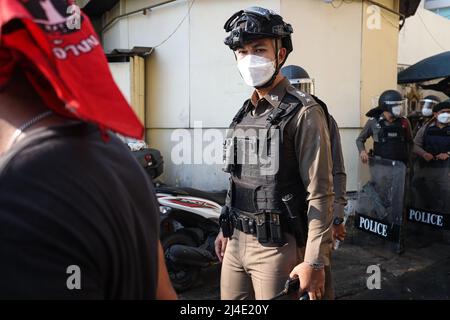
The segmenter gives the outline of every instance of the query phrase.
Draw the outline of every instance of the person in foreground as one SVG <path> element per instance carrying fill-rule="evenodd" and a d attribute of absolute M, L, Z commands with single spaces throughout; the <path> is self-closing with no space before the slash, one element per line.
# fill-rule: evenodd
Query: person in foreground
<path fill-rule="evenodd" d="M 102 49 L 87 16 L 82 15 L 80 28 L 70 28 L 65 15 L 68 3 L 62 0 L 32 1 L 0 0 L 0 262 L 0 299 L 177 299 L 169 280 L 159 239 L 158 215 L 159 211 L 153 187 L 143 170 L 124 145 L 111 131 L 138 138 L 142 136 L 143 128 L 113 81 Z"/>

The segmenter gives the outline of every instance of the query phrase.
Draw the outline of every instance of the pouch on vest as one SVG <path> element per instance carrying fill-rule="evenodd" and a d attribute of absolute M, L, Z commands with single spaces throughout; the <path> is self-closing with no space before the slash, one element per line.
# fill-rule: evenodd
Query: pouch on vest
<path fill-rule="evenodd" d="M 295 196 L 291 193 L 283 196 L 282 200 L 287 210 L 288 216 L 288 226 L 291 232 L 294 234 L 298 247 L 302 247 L 306 245 L 308 233 L 308 226 L 306 216 L 306 206 L 300 204 L 301 198 Z"/>
<path fill-rule="evenodd" d="M 263 244 L 268 242 L 269 240 L 268 228 L 266 221 L 266 214 L 264 213 L 260 213 L 255 215 L 256 225 L 256 232 L 258 241 Z"/>

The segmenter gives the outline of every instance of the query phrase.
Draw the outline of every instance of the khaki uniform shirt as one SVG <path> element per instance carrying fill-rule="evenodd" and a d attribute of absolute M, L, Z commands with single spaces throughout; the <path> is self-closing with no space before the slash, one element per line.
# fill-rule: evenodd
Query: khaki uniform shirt
<path fill-rule="evenodd" d="M 329 265 L 329 257 L 331 246 L 331 232 L 333 199 L 332 154 L 330 143 L 330 137 L 326 118 L 322 108 L 318 104 L 314 103 L 301 109 L 289 122 L 285 127 L 284 140 L 286 144 L 294 143 L 298 167 L 301 178 L 307 192 L 308 208 L 307 212 L 309 229 L 304 261 L 310 263 L 318 263 Z M 288 80 L 284 79 L 264 97 L 260 100 L 255 90 L 252 96 L 250 106 L 252 115 L 259 116 L 266 114 L 278 107 L 287 93 L 299 98 L 299 91 L 290 85 Z M 307 99 L 314 99 L 307 95 Z M 280 166 L 284 160 L 280 159 Z"/>

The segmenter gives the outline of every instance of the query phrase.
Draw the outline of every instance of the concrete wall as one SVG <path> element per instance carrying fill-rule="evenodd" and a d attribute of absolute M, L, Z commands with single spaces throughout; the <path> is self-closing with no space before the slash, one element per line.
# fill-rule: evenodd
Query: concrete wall
<path fill-rule="evenodd" d="M 243 83 L 237 70 L 233 54 L 223 43 L 225 35 L 223 24 L 229 16 L 242 8 L 254 5 L 256 1 L 242 0 L 196 0 L 189 16 L 170 39 L 162 45 L 157 46 L 172 33 L 188 11 L 188 3 L 181 0 L 156 9 L 147 15 L 140 14 L 129 17 L 115 24 L 103 34 L 105 50 L 138 46 L 156 47 L 147 64 L 147 138 L 152 146 L 160 149 L 165 157 L 165 180 L 169 183 L 206 189 L 221 189 L 227 186 L 227 176 L 221 172 L 219 166 L 205 164 L 204 159 L 197 159 L 197 164 L 174 164 L 171 158 L 172 150 L 180 141 L 173 141 L 178 132 L 187 139 L 194 136 L 193 127 L 200 121 L 204 128 L 216 128 L 223 131 L 252 90 Z M 256 4 L 279 11 L 294 28 L 294 52 L 286 63 L 303 65 L 316 80 L 316 92 L 329 106 L 340 127 L 348 176 L 348 190 L 355 190 L 357 185 L 357 151 L 354 143 L 363 120 L 360 114 L 368 108 L 371 96 L 389 87 L 395 86 L 397 51 L 395 30 L 390 28 L 387 22 L 375 34 L 365 30 L 367 14 L 365 5 L 360 1 L 345 3 L 337 9 L 319 0 L 261 0 Z M 116 14 L 127 12 L 153 4 L 158 1 L 143 0 L 123 1 L 105 18 L 105 22 Z M 212 144 L 220 147 L 222 141 L 213 139 Z M 393 7 L 394 0 L 385 0 L 384 3 Z M 205 146 L 210 143 L 205 136 Z M 187 129 L 180 133 L 179 128 Z"/>
<path fill-rule="evenodd" d="M 187 134 L 193 137 L 195 122 L 201 122 L 204 128 L 226 128 L 234 115 L 251 92 L 241 79 L 237 70 L 233 54 L 223 43 L 225 35 L 223 25 L 226 19 L 241 8 L 253 5 L 254 1 L 215 0 L 217 1 L 197 0 L 192 9 L 189 17 L 169 40 L 154 50 L 147 64 L 147 139 L 152 146 L 160 149 L 165 157 L 165 181 L 169 183 L 206 189 L 224 189 L 227 184 L 227 177 L 217 165 L 208 165 L 204 163 L 175 165 L 171 160 L 171 151 L 178 141 L 170 141 L 175 129 L 185 128 Z M 110 51 L 119 45 L 126 48 L 137 46 L 145 46 L 154 47 L 166 39 L 173 31 L 186 14 L 188 7 L 188 1 L 177 1 L 154 10 L 147 16 L 141 14 L 130 17 L 111 27 L 103 36 L 105 50 Z M 153 4 L 158 1 L 135 1 L 121 1 L 121 13 L 127 12 Z M 260 1 L 259 5 L 270 7 L 279 11 L 279 0 Z M 220 149 L 222 141 L 215 141 L 215 145 Z"/>
<path fill-rule="evenodd" d="M 375 23 L 371 24 L 364 23 L 362 30 L 362 41 L 361 45 L 362 49 L 361 66 L 361 100 L 360 121 L 361 127 L 367 122 L 366 112 L 373 108 L 373 101 L 385 90 L 397 88 L 397 66 L 398 44 L 399 16 L 382 9 L 378 12 L 380 12 L 381 17 L 379 26 Z M 398 7 L 390 0 L 380 0 L 379 3 L 398 11 Z M 373 6 L 365 1 L 363 11 L 367 14 L 372 12 Z"/>
<path fill-rule="evenodd" d="M 330 112 L 335 118 L 340 127 L 345 163 L 348 174 L 348 190 L 356 190 L 357 151 L 354 141 L 359 133 L 360 122 L 359 117 L 360 96 L 361 56 L 361 37 L 362 3 L 358 1 L 343 5 L 337 9 L 321 1 L 311 0 L 297 1 L 281 0 L 281 12 L 284 18 L 293 25 L 294 31 L 293 37 L 294 51 L 288 59 L 287 64 L 295 64 L 303 66 L 311 76 L 315 78 L 316 92 L 328 105 Z"/>
<path fill-rule="evenodd" d="M 106 52 L 111 51 L 118 48 L 128 48 L 128 21 L 129 20 L 125 19 L 120 20 L 103 31 L 102 38 L 104 47 Z M 122 0 L 116 6 L 104 15 L 104 24 L 112 19 L 117 16 L 125 12 L 124 3 Z"/>
<path fill-rule="evenodd" d="M 401 31 L 399 37 L 399 51 L 398 60 L 399 64 L 411 65 L 421 60 L 433 55 L 450 50 L 450 20 L 440 16 L 428 10 L 424 9 L 422 1 L 415 16 L 408 18 L 404 27 Z"/>
<path fill-rule="evenodd" d="M 119 88 L 129 103 L 131 103 L 131 84 L 130 63 L 128 62 L 119 62 L 115 63 L 109 63 L 109 66 L 114 79 Z"/>

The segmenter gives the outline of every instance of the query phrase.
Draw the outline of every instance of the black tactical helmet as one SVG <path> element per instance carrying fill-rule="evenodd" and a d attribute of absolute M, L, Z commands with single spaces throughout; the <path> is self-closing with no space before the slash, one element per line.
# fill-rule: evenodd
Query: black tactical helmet
<path fill-rule="evenodd" d="M 400 105 L 402 105 L 404 100 L 402 96 L 398 91 L 394 90 L 388 90 L 384 92 L 383 92 L 379 99 L 378 103 L 378 107 L 382 109 L 384 111 L 391 111 L 392 107 Z"/>
<path fill-rule="evenodd" d="M 310 94 L 314 94 L 315 87 L 313 78 L 312 80 L 309 75 L 305 69 L 299 66 L 295 65 L 290 65 L 282 68 L 281 71 L 282 75 L 286 77 L 290 82 L 290 83 L 301 91 L 306 92 Z"/>
<path fill-rule="evenodd" d="M 441 101 L 442 100 L 438 97 L 434 95 L 429 95 L 422 99 L 423 100 L 430 100 L 436 103 L 440 103 Z"/>
<path fill-rule="evenodd" d="M 242 46 L 247 42 L 258 39 L 271 38 L 282 40 L 282 45 L 287 51 L 287 55 L 293 51 L 291 36 L 293 29 L 291 25 L 284 22 L 282 17 L 271 10 L 255 6 L 237 12 L 230 17 L 224 26 L 225 32 L 230 32 L 229 36 L 223 42 L 233 50 L 233 51 Z"/>
<path fill-rule="evenodd" d="M 436 113 L 441 111 L 442 110 L 446 109 L 450 109 L 450 99 L 444 101 L 439 103 L 433 107 L 433 112 Z"/>

